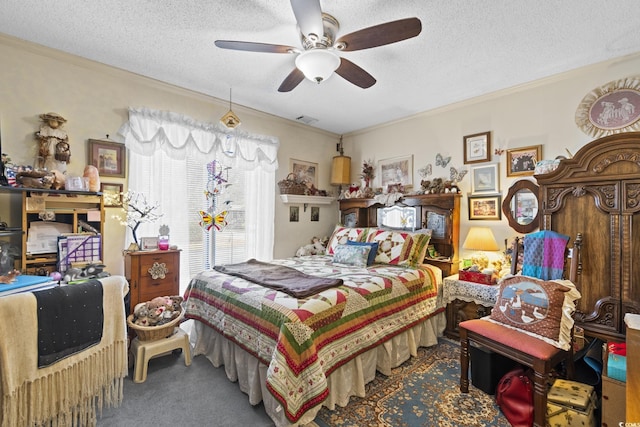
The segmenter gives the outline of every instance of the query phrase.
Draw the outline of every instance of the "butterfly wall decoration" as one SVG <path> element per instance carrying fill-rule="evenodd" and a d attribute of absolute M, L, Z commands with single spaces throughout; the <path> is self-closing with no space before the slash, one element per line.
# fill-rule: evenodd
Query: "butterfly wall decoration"
<path fill-rule="evenodd" d="M 223 203 L 223 208 L 216 213 L 217 199 L 224 191 L 224 189 L 231 185 L 228 181 L 228 171 L 232 168 L 223 166 L 220 162 L 215 160 L 207 164 L 208 180 L 204 193 L 209 205 L 208 210 L 199 210 L 200 219 L 199 224 L 204 230 L 208 232 L 213 228 L 217 231 L 221 231 L 228 223 L 226 218 L 231 201 L 228 200 Z"/>
<path fill-rule="evenodd" d="M 439 153 L 437 153 L 436 156 L 436 166 L 440 166 L 444 168 L 448 165 L 451 160 L 451 156 L 445 157 L 443 156 Z"/>
<path fill-rule="evenodd" d="M 427 165 L 419 169 L 419 175 L 423 178 L 425 178 L 431 175 L 432 173 L 432 164 L 427 164 Z"/>
<path fill-rule="evenodd" d="M 457 183 L 461 181 L 467 173 L 469 171 L 465 169 L 458 170 L 452 166 L 451 168 L 450 166 L 450 179 L 453 183 Z"/>

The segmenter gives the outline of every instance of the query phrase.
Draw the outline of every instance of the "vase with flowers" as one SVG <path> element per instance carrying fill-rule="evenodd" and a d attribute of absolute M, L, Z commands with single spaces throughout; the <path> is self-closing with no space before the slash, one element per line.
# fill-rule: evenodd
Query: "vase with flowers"
<path fill-rule="evenodd" d="M 154 222 L 160 218 L 162 214 L 158 213 L 159 203 L 150 203 L 144 194 L 129 189 L 127 192 L 122 195 L 122 213 L 113 217 L 120 221 L 121 225 L 127 226 L 131 229 L 132 235 L 135 245 L 134 250 L 139 249 L 139 244 L 137 234 L 138 229 L 141 224 Z"/>
<path fill-rule="evenodd" d="M 367 160 L 363 162 L 362 168 L 362 172 L 360 176 L 364 181 L 365 183 L 365 188 L 369 188 L 372 180 L 375 178 L 375 170 L 374 166 L 373 161 L 369 160 Z"/>

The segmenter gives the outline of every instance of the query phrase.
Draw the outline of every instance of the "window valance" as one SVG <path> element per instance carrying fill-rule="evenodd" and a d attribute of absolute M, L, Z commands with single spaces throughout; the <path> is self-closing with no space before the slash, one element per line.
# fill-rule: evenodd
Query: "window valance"
<path fill-rule="evenodd" d="M 130 107 L 129 112 L 129 120 L 119 129 L 119 134 L 123 136 L 126 147 L 134 152 L 147 156 L 161 149 L 170 157 L 179 160 L 183 160 L 188 157 L 202 157 L 204 161 L 218 160 L 223 161 L 225 165 L 246 170 L 251 170 L 259 167 L 266 171 L 275 171 L 278 167 L 277 153 L 280 141 L 275 137 L 250 134 L 237 129 L 229 130 L 218 124 L 199 122 L 187 116 L 172 112 Z"/>

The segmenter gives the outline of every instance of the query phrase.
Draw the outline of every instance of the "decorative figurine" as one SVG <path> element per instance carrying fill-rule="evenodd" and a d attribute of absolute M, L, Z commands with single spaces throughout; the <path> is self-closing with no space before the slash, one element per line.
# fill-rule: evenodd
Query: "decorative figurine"
<path fill-rule="evenodd" d="M 51 112 L 39 116 L 44 123 L 36 133 L 39 143 L 38 158 L 37 167 L 44 169 L 45 168 L 54 169 L 51 164 L 52 150 L 52 146 L 55 147 L 55 159 L 66 164 L 70 161 L 70 148 L 68 142 L 68 136 L 65 130 L 61 129 L 66 120 L 61 115 Z"/>

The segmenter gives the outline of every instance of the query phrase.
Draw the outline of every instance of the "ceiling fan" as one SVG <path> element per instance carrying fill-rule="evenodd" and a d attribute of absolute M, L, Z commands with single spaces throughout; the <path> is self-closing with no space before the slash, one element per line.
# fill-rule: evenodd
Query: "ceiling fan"
<path fill-rule="evenodd" d="M 279 92 L 290 92 L 306 78 L 319 84 L 331 76 L 334 72 L 353 84 L 362 88 L 368 88 L 376 84 L 376 79 L 356 64 L 338 55 L 340 51 L 349 52 L 381 46 L 405 40 L 419 35 L 422 28 L 421 21 L 417 18 L 408 18 L 381 24 L 359 30 L 346 35 L 335 41 L 334 37 L 339 28 L 339 22 L 332 16 L 321 11 L 320 0 L 291 0 L 291 5 L 301 34 L 302 49 L 291 46 L 252 42 L 225 40 L 216 40 L 215 45 L 220 48 L 254 52 L 295 54 L 295 68 L 284 80 L 278 89 Z"/>

